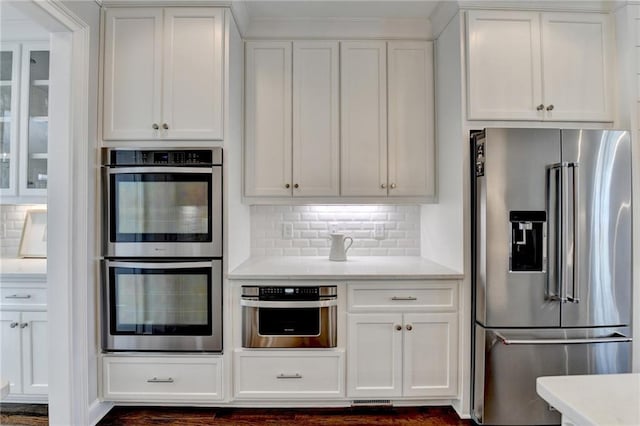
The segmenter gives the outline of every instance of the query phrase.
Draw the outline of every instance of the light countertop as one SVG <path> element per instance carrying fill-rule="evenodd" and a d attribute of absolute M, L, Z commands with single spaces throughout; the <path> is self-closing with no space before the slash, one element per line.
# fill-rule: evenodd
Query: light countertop
<path fill-rule="evenodd" d="M 538 377 L 536 387 L 537 393 L 551 405 L 561 412 L 564 420 L 568 420 L 578 425 L 584 426 L 599 425 L 640 425 L 640 374 L 613 374 L 609 375 L 582 375 Z"/>
<path fill-rule="evenodd" d="M 25 278 L 30 277 L 39 278 L 46 277 L 47 263 L 47 259 L 41 258 L 0 258 L 0 274 L 4 277 L 21 277 Z"/>
<path fill-rule="evenodd" d="M 229 273 L 228 278 L 233 279 L 461 279 L 463 274 L 427 259 L 415 256 L 357 256 L 349 257 L 347 261 L 330 261 L 327 257 L 305 256 L 282 256 L 278 257 L 251 257 Z"/>

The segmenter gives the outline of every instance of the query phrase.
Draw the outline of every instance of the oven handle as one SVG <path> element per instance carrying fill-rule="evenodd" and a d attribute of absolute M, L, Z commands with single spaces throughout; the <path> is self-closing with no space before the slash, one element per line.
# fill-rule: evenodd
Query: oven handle
<path fill-rule="evenodd" d="M 106 267 L 113 267 L 134 268 L 139 269 L 179 269 L 212 267 L 213 263 L 209 261 L 189 262 L 171 262 L 167 263 L 163 262 L 155 263 L 138 262 L 116 261 L 106 261 Z"/>
<path fill-rule="evenodd" d="M 120 174 L 143 173 L 190 173 L 209 174 L 213 174 L 213 166 L 201 167 L 170 167 L 115 167 L 117 168 L 107 167 L 108 174 Z"/>
<path fill-rule="evenodd" d="M 251 300 L 241 299 L 240 304 L 243 306 L 257 308 L 320 308 L 337 306 L 337 299 L 314 301 L 267 301 Z"/>

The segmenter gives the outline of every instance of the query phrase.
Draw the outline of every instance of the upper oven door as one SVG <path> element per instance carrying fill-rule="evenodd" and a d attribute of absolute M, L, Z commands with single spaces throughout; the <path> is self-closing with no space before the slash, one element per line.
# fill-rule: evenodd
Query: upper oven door
<path fill-rule="evenodd" d="M 104 167 L 106 210 L 104 239 L 106 243 L 105 252 L 107 257 L 222 257 L 222 189 L 221 166 L 207 167 Z"/>

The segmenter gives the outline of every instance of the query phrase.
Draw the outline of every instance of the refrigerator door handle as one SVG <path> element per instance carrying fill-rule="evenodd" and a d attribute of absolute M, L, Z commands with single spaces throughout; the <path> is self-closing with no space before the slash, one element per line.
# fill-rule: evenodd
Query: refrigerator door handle
<path fill-rule="evenodd" d="M 571 170 L 572 180 L 572 205 L 570 210 L 572 218 L 571 224 L 572 242 L 572 254 L 571 263 L 570 268 L 572 275 L 572 293 L 567 295 L 567 301 L 574 303 L 579 303 L 580 299 L 579 294 L 580 285 L 579 278 L 579 270 L 580 272 L 579 261 L 580 257 L 579 248 L 580 248 L 579 241 L 580 234 L 579 229 L 579 216 L 578 212 L 579 206 L 579 173 L 577 169 L 579 165 L 578 163 L 568 163 L 566 168 Z M 567 262 L 569 261 L 569 256 L 566 256 Z M 569 214 L 565 213 L 565 217 Z"/>
<path fill-rule="evenodd" d="M 546 287 L 546 296 L 547 300 L 566 302 L 566 298 L 564 292 L 562 252 L 563 246 L 562 238 L 563 233 L 562 206 L 562 163 L 549 165 L 546 167 L 547 179 L 546 177 L 547 188 L 546 192 L 547 196 L 548 226 L 548 234 L 547 245 L 548 261 Z"/>
<path fill-rule="evenodd" d="M 530 345 L 553 344 L 583 344 L 606 343 L 614 343 L 631 342 L 632 338 L 617 332 L 612 334 L 611 336 L 596 337 L 592 338 L 562 339 L 509 339 L 499 332 L 493 331 L 498 340 L 505 345 Z"/>

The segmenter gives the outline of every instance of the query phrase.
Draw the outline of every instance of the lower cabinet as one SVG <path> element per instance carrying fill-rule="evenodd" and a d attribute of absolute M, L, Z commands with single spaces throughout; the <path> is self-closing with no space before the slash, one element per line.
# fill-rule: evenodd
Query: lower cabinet
<path fill-rule="evenodd" d="M 46 312 L 37 312 L 1 311 L 0 316 L 0 377 L 10 382 L 10 391 L 8 399 L 24 400 L 37 396 L 46 397 L 48 390 L 48 325 Z"/>
<path fill-rule="evenodd" d="M 222 387 L 222 358 L 213 355 L 187 357 L 183 356 L 150 357 L 142 356 L 117 356 L 105 355 L 103 359 L 103 399 L 109 401 L 162 402 L 204 402 L 222 400 L 223 396 Z"/>
<path fill-rule="evenodd" d="M 237 351 L 235 355 L 234 378 L 236 398 L 251 399 L 269 399 L 273 398 L 302 399 L 306 398 L 315 399 L 329 398 L 334 399 L 344 397 L 344 351 Z"/>

